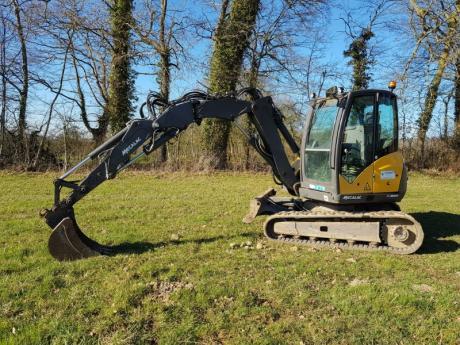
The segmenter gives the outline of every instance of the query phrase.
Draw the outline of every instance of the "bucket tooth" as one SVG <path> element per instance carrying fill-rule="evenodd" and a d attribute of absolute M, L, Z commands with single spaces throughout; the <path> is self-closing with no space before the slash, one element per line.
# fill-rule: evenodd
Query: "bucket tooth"
<path fill-rule="evenodd" d="M 70 261 L 100 255 L 108 255 L 111 251 L 111 247 L 104 246 L 89 238 L 80 230 L 76 222 L 71 217 L 66 217 L 54 228 L 49 239 L 48 244 L 49 251 L 53 257 L 60 261 Z"/>

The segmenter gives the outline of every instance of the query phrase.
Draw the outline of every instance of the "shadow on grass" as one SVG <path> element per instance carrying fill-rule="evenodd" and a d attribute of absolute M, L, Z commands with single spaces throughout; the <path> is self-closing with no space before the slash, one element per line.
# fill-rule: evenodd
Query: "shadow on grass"
<path fill-rule="evenodd" d="M 460 249 L 460 244 L 454 240 L 443 239 L 446 237 L 460 235 L 460 215 L 445 212 L 429 211 L 431 212 L 414 213 L 410 214 L 422 225 L 425 235 L 424 242 L 419 252 L 420 254 L 429 253 L 452 252 Z"/>
<path fill-rule="evenodd" d="M 140 254 L 151 251 L 155 250 L 155 249 L 173 245 L 176 246 L 183 245 L 191 243 L 198 244 L 203 244 L 215 242 L 219 240 L 226 239 L 237 237 L 253 237 L 255 234 L 247 232 L 236 236 L 227 236 L 221 235 L 209 238 L 196 239 L 163 241 L 154 243 L 146 242 L 126 242 L 116 245 L 110 246 L 111 255 L 128 254 Z"/>

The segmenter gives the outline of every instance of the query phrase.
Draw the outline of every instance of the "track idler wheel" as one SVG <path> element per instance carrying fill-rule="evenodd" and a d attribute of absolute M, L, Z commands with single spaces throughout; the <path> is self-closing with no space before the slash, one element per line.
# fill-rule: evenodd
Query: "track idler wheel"
<path fill-rule="evenodd" d="M 48 225 L 53 228 L 51 235 L 48 242 L 48 248 L 51 255 L 56 259 L 60 261 L 71 261 L 99 255 L 110 255 L 113 251 L 112 247 L 102 245 L 86 236 L 80 229 L 74 218 L 73 209 L 68 210 L 68 216 L 62 219 L 57 225 L 53 227 L 54 214 L 53 211 L 47 211 L 44 216 Z M 63 212 L 56 212 L 61 214 Z"/>

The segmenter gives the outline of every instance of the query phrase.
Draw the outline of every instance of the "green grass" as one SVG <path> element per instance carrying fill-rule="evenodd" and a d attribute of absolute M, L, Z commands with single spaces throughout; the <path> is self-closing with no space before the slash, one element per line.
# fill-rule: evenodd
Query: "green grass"
<path fill-rule="evenodd" d="M 460 178 L 411 175 L 409 182 L 409 190 L 401 206 L 423 223 L 427 238 L 419 254 L 408 256 L 351 251 L 339 252 L 332 250 L 314 251 L 308 248 L 266 243 L 261 230 L 263 218 L 248 225 L 241 223 L 250 199 L 272 185 L 270 176 L 257 174 L 172 175 L 168 176 L 127 173 L 103 185 L 78 204 L 76 211 L 80 226 L 91 236 L 104 243 L 123 244 L 124 252 L 112 257 L 100 257 L 65 263 L 54 261 L 47 252 L 49 230 L 38 216 L 38 210 L 52 204 L 52 174 L 0 174 L 0 342 L 7 344 L 221 344 L 458 344 L 460 340 Z M 264 242 L 264 249 L 230 249 L 230 243 Z M 171 240 L 171 233 L 180 235 L 179 240 Z"/>

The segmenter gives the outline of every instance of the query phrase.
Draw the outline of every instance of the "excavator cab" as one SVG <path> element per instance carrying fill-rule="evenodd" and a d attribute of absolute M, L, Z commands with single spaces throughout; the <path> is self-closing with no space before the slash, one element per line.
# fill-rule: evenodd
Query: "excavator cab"
<path fill-rule="evenodd" d="M 392 203 L 400 201 L 405 195 L 407 175 L 402 156 L 398 149 L 398 117 L 396 96 L 393 92 L 384 90 L 367 90 L 344 93 L 335 88 L 327 92 L 325 98 L 313 99 L 311 111 L 307 115 L 301 149 L 301 182 L 299 196 L 333 204 Z"/>

